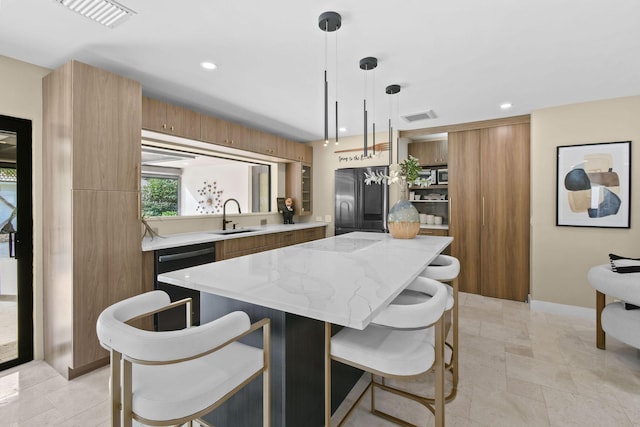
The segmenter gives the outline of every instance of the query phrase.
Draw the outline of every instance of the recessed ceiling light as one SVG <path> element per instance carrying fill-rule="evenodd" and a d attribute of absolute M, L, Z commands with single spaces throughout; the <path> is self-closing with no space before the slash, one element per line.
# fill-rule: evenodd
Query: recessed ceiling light
<path fill-rule="evenodd" d="M 110 28 L 113 28 L 124 21 L 129 17 L 137 13 L 132 10 L 112 0 L 54 0 L 59 4 L 83 16 Z"/>
<path fill-rule="evenodd" d="M 500 104 L 500 108 L 504 110 L 509 109 L 512 107 L 512 104 L 508 102 L 507 102 Z"/>
<path fill-rule="evenodd" d="M 213 70 L 217 68 L 217 67 L 214 63 L 205 61 L 201 63 L 202 68 L 206 69 L 207 70 Z"/>

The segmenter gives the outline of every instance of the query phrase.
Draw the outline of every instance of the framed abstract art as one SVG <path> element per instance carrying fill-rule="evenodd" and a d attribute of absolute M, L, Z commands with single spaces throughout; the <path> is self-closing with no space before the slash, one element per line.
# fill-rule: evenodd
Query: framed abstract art
<path fill-rule="evenodd" d="M 631 190 L 631 141 L 622 141 L 557 147 L 556 226 L 630 228 Z"/>

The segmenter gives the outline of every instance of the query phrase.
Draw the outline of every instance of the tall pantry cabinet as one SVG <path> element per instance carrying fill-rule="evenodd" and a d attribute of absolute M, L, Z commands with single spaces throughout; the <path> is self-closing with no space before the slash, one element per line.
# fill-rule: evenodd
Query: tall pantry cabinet
<path fill-rule="evenodd" d="M 448 233 L 455 238 L 450 252 L 462 262 L 459 280 L 460 290 L 492 297 L 524 301 L 529 293 L 530 199 L 530 127 L 528 122 L 448 133 L 449 173 L 452 178 L 449 183 L 450 209 L 451 215 Z"/>
<path fill-rule="evenodd" d="M 108 362 L 108 353 L 100 347 L 95 330 L 97 317 L 102 310 L 113 303 L 141 292 L 141 264 L 139 204 L 140 173 L 141 86 L 138 82 L 72 60 L 43 78 L 43 207 L 44 229 L 44 359 L 68 379 L 73 378 Z"/>

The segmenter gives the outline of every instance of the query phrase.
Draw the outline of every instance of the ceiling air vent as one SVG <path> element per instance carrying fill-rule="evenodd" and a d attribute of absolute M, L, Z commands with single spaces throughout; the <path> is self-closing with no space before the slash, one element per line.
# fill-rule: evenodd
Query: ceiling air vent
<path fill-rule="evenodd" d="M 134 11 L 112 0 L 53 0 L 63 6 L 81 15 L 107 27 L 113 28 L 125 21 L 129 17 L 135 14 Z"/>
<path fill-rule="evenodd" d="M 413 122 L 422 120 L 433 119 L 437 118 L 437 114 L 432 110 L 429 110 L 429 111 L 402 116 L 403 119 L 408 122 Z"/>

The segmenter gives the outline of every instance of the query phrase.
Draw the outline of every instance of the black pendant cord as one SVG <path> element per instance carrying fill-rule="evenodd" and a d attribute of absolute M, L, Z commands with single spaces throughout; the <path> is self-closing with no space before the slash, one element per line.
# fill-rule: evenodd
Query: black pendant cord
<path fill-rule="evenodd" d="M 325 21 L 325 60 L 324 83 L 324 131 L 325 147 L 328 143 L 328 88 L 327 67 L 328 69 L 327 62 L 328 64 L 327 58 L 327 54 L 328 46 L 327 48 L 328 30 L 328 21 Z"/>
<path fill-rule="evenodd" d="M 335 106 L 335 120 L 336 124 L 335 131 L 335 144 L 338 145 L 339 139 L 339 134 L 338 136 L 339 131 L 338 124 L 338 102 L 336 99 Z"/>
<path fill-rule="evenodd" d="M 363 154 L 364 152 L 364 157 L 367 157 L 368 153 L 367 140 L 368 142 L 367 127 L 367 115 L 366 104 L 366 100 L 365 98 L 363 102 L 364 110 L 364 147 Z"/>
<path fill-rule="evenodd" d="M 389 119 L 388 123 L 389 131 L 389 164 L 393 164 L 393 136 L 392 117 L 393 115 L 392 100 L 390 97 L 389 108 Z M 400 85 L 394 84 L 395 85 L 390 85 L 386 87 L 385 92 L 389 95 L 394 95 L 398 94 L 401 90 Z M 399 145 L 399 135 L 397 142 Z"/>
<path fill-rule="evenodd" d="M 338 37 L 336 32 L 335 39 L 335 145 L 339 145 L 339 135 L 338 112 Z"/>
<path fill-rule="evenodd" d="M 324 82 L 324 137 L 325 141 L 324 145 L 327 146 L 329 141 L 328 130 L 329 125 L 328 122 L 328 80 L 327 76 L 328 60 L 328 33 L 337 31 L 341 26 L 341 15 L 333 11 L 328 11 L 320 14 L 318 21 L 319 28 L 325 33 L 325 59 Z M 337 95 L 337 82 L 336 84 L 336 145 L 338 142 L 338 128 Z M 337 74 L 337 37 L 336 39 L 336 76 Z"/>
<path fill-rule="evenodd" d="M 327 75 L 327 71 L 325 68 L 324 75 L 324 117 L 324 132 L 325 146 L 328 142 L 328 86 Z"/>
<path fill-rule="evenodd" d="M 372 140 L 373 154 L 375 157 L 376 151 L 376 139 L 375 141 L 376 135 L 376 125 L 375 127 L 376 114 L 375 83 L 375 72 L 376 74 L 375 67 L 373 71 L 372 94 L 373 109 L 372 132 Z"/>
<path fill-rule="evenodd" d="M 389 118 L 389 135 L 388 139 L 389 143 L 389 164 L 392 164 L 393 156 L 393 144 L 392 133 L 391 118 Z"/>
<path fill-rule="evenodd" d="M 368 125 L 368 115 L 366 106 L 367 92 L 367 71 L 374 70 L 377 66 L 377 58 L 371 57 L 367 57 L 360 60 L 360 64 L 359 65 L 361 70 L 364 70 L 364 102 L 363 106 L 364 114 L 364 146 L 363 153 L 366 158 L 368 155 L 368 135 L 367 131 Z M 374 140 L 375 138 L 375 132 L 374 134 Z"/>
<path fill-rule="evenodd" d="M 372 127 L 373 125 L 372 134 L 372 142 L 373 150 L 372 150 L 374 157 L 376 153 L 376 129 L 375 122 L 374 120 Z M 374 119 L 375 121 L 375 116 Z"/>

